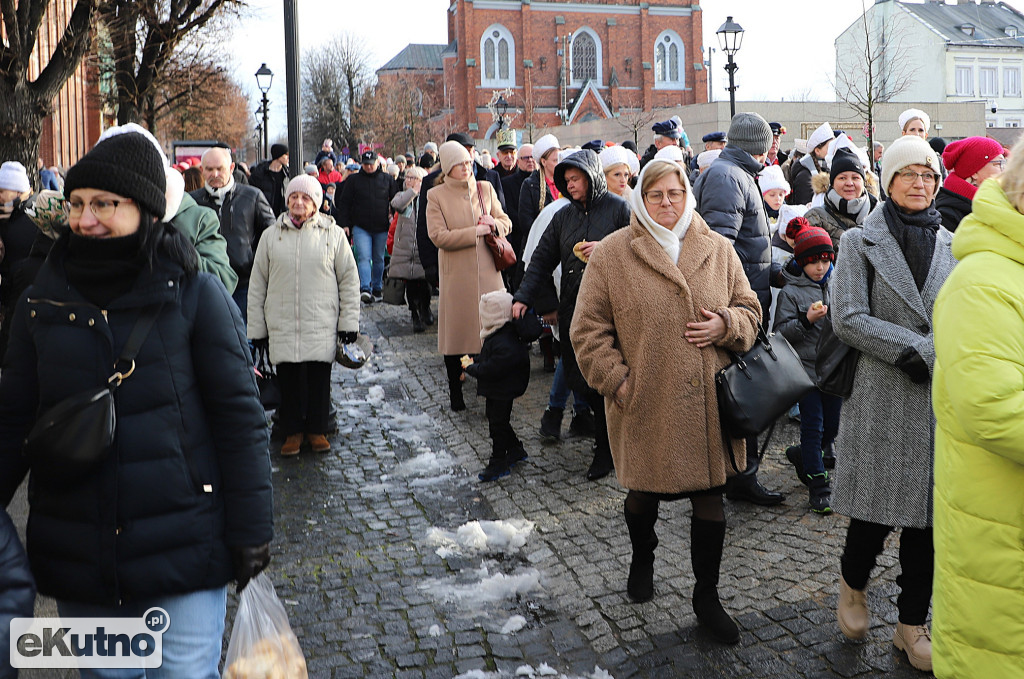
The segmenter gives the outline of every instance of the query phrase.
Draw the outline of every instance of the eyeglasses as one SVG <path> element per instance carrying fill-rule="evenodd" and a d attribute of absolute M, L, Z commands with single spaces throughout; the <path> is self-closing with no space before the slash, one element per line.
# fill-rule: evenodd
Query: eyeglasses
<path fill-rule="evenodd" d="M 913 185 L 919 177 L 925 185 L 933 185 L 939 181 L 940 175 L 928 172 L 924 173 L 920 173 L 909 170 L 898 172 L 898 176 L 902 183 L 909 185 Z"/>
<path fill-rule="evenodd" d="M 994 160 L 988 163 L 997 167 L 1001 170 L 1004 169 L 1006 161 L 1005 159 Z"/>
<path fill-rule="evenodd" d="M 674 189 L 667 192 L 670 203 L 677 204 L 685 200 L 686 194 L 686 190 Z M 662 203 L 666 195 L 663 191 L 651 191 L 644 194 L 647 201 L 653 204 L 658 204 Z"/>
<path fill-rule="evenodd" d="M 115 200 L 110 200 L 98 198 L 93 198 L 89 203 L 90 210 L 98 221 L 105 221 L 113 217 L 118 206 L 123 203 L 132 203 L 133 201 L 129 199 Z M 82 215 L 86 203 L 79 199 L 73 198 L 63 201 L 64 208 L 69 217 L 78 218 Z"/>
<path fill-rule="evenodd" d="M 534 159 L 534 156 L 530 155 L 521 155 L 518 157 L 522 160 L 526 160 L 528 161 Z"/>

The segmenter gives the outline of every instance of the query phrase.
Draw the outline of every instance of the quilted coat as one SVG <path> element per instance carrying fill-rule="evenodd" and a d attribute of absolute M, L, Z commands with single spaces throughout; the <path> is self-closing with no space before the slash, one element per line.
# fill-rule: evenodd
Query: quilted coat
<path fill-rule="evenodd" d="M 889 231 L 882 208 L 871 212 L 862 228 L 844 232 L 831 284 L 832 300 L 831 311 L 834 332 L 843 341 L 861 351 L 850 398 L 844 403 L 838 438 L 832 507 L 839 514 L 888 526 L 924 528 L 932 524 L 932 479 L 935 423 L 929 384 L 916 384 L 895 365 L 903 350 L 912 346 L 931 369 L 934 359 L 932 308 L 939 290 L 956 263 L 950 249 L 952 234 L 940 227 L 928 276 L 920 293 L 900 247 Z M 874 269 L 873 285 L 869 290 L 868 266 Z"/>
<path fill-rule="evenodd" d="M 589 384 L 604 397 L 610 442 L 619 484 L 629 489 L 666 493 L 693 491 L 721 486 L 734 471 L 722 439 L 714 374 L 731 361 L 725 349 L 742 352 L 753 346 L 762 314 L 731 242 L 711 230 L 699 215 L 694 214 L 675 265 L 652 235 L 633 217 L 630 226 L 606 237 L 595 250 L 584 274 L 570 331 L 580 369 Z M 705 320 L 700 309 L 725 310 L 729 320 L 726 336 L 715 346 L 701 349 L 683 339 L 687 323 Z M 614 403 L 614 394 L 625 379 L 629 389 L 622 408 Z M 737 467 L 745 469 L 744 443 L 733 441 Z"/>
<path fill-rule="evenodd" d="M 393 249 L 388 271 L 388 277 L 409 280 L 420 280 L 425 278 L 424 269 L 420 263 L 417 237 L 416 218 L 419 199 L 418 192 L 414 189 L 406 189 L 395 195 L 391 202 L 391 206 L 398 214 L 397 224 L 395 229 Z"/>
<path fill-rule="evenodd" d="M 973 212 L 960 223 L 953 241 L 953 254 L 961 260 L 939 294 L 934 311 L 936 360 L 932 392 L 936 417 L 934 541 L 936 556 L 933 603 L 934 671 L 939 679 L 978 677 L 1024 677 L 1024 509 L 1024 240 L 1024 217 L 1013 208 L 995 179 L 984 182 L 973 200 Z"/>
<path fill-rule="evenodd" d="M 337 344 L 337 332 L 359 330 L 359 283 L 355 260 L 344 232 L 330 216 L 317 212 L 299 228 L 295 228 L 287 212 L 283 213 L 271 228 L 265 231 L 257 249 L 248 296 L 248 336 L 251 340 L 269 337 L 271 363 L 334 362 Z"/>
<path fill-rule="evenodd" d="M 173 226 L 188 237 L 198 252 L 200 270 L 214 274 L 222 281 L 229 293 L 234 293 L 239 277 L 232 268 L 228 257 L 226 241 L 219 231 L 220 225 L 217 213 L 210 208 L 199 206 L 189 193 L 184 193 L 179 208 L 171 222 Z"/>

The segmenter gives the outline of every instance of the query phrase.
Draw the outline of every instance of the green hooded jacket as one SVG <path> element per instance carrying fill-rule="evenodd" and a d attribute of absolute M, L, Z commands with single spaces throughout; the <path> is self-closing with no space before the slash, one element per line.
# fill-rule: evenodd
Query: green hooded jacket
<path fill-rule="evenodd" d="M 227 244 L 220 232 L 220 221 L 215 211 L 200 205 L 186 192 L 183 196 L 177 212 L 171 221 L 172 225 L 189 238 L 199 253 L 200 270 L 214 274 L 222 281 L 229 294 L 234 292 L 238 280 L 237 275 L 231 267 L 227 253 Z"/>

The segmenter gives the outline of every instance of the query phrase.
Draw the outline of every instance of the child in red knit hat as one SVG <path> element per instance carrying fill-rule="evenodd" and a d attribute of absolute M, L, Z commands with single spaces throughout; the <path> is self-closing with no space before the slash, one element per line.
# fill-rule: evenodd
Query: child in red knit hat
<path fill-rule="evenodd" d="M 785 284 L 778 297 L 773 329 L 788 340 L 800 357 L 805 370 L 814 381 L 818 339 L 830 300 L 829 281 L 832 274 L 835 255 L 831 238 L 824 229 L 811 225 L 801 216 L 790 221 L 786 228 L 788 237 L 793 241 L 794 256 L 783 269 Z M 823 457 L 827 454 L 835 463 L 831 450 L 838 431 L 842 399 L 815 389 L 800 400 L 801 445 L 788 448 L 787 456 L 797 469 L 798 477 L 808 486 L 810 508 L 814 513 L 831 514 L 830 500 L 831 496 L 830 481 Z"/>

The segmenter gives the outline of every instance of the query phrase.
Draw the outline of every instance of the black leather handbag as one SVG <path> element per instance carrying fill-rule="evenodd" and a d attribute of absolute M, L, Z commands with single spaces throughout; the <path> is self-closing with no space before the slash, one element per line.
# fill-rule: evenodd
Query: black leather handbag
<path fill-rule="evenodd" d="M 822 326 L 817 344 L 815 365 L 816 385 L 823 392 L 846 399 L 851 395 L 855 374 L 859 360 L 860 352 L 840 340 L 833 330 L 830 315 L 821 320 Z"/>
<path fill-rule="evenodd" d="M 30 462 L 32 473 L 50 482 L 69 482 L 89 474 L 108 457 L 116 433 L 116 414 L 114 393 L 123 381 L 131 376 L 135 369 L 134 359 L 160 313 L 161 306 L 149 308 L 140 316 L 132 330 L 115 365 L 114 372 L 106 386 L 92 388 L 62 400 L 39 415 L 24 444 L 23 451 Z"/>
<path fill-rule="evenodd" d="M 404 305 L 406 302 L 406 287 L 407 283 L 405 279 L 396 278 L 389 277 L 384 280 L 382 295 L 384 303 L 391 305 Z"/>
<path fill-rule="evenodd" d="M 731 353 L 733 361 L 716 374 L 716 386 L 720 420 L 723 433 L 727 439 L 741 439 L 761 433 L 771 425 L 796 402 L 816 387 L 805 371 L 797 353 L 783 336 L 774 334 L 769 337 L 759 330 L 758 339 L 750 350 L 741 355 Z"/>

